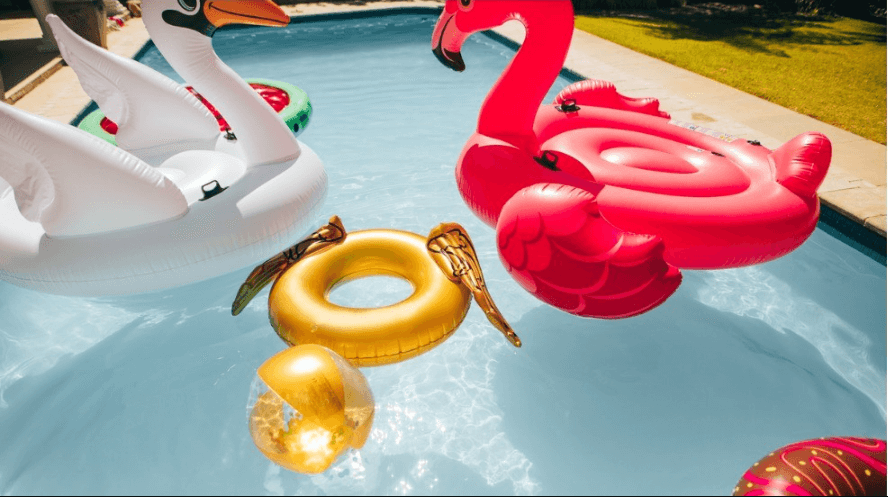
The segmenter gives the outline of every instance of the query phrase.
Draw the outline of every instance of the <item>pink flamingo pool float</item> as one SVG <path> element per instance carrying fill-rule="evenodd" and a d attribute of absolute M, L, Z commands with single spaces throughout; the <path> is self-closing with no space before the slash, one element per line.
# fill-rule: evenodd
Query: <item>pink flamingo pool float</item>
<path fill-rule="evenodd" d="M 772 152 L 756 142 L 735 139 L 730 142 L 671 123 L 655 99 L 634 99 L 618 94 L 611 83 L 593 80 L 581 81 L 564 88 L 552 105 L 540 105 L 564 64 L 573 31 L 573 8 L 570 0 L 448 0 L 433 32 L 432 49 L 442 63 L 460 72 L 465 68 L 459 49 L 470 34 L 516 19 L 524 24 L 527 38 L 482 104 L 476 131 L 464 147 L 456 168 L 457 188 L 472 211 L 496 230 L 500 258 L 513 277 L 527 290 L 546 303 L 576 315 L 604 318 L 622 318 L 642 313 L 664 302 L 681 284 L 680 269 L 713 269 L 743 266 L 773 260 L 800 246 L 815 229 L 820 210 L 816 191 L 826 175 L 831 156 L 831 142 L 821 133 L 803 133 Z"/>

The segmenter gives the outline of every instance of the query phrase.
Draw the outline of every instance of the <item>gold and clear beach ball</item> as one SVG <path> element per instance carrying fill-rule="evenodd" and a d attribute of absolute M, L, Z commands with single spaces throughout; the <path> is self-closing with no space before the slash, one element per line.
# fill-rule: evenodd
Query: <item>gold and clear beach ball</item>
<path fill-rule="evenodd" d="M 249 406 L 249 427 L 254 442 L 261 452 L 273 462 L 293 471 L 312 474 L 323 472 L 350 448 L 361 449 L 369 435 L 374 414 L 374 400 L 365 376 L 356 368 L 330 349 L 317 345 L 302 345 L 289 348 L 268 359 L 258 370 Z"/>

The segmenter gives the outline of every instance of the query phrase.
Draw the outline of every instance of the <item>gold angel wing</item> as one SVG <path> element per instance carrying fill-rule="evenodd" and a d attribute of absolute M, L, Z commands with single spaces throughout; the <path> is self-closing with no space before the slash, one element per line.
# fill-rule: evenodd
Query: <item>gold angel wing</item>
<path fill-rule="evenodd" d="M 333 244 L 342 242 L 346 237 L 346 231 L 339 217 L 334 215 L 327 224 L 323 226 L 308 237 L 256 267 L 241 286 L 232 305 L 232 315 L 237 316 L 259 292 L 289 267 L 305 257 Z"/>
<path fill-rule="evenodd" d="M 516 347 L 521 347 L 521 340 L 515 333 L 495 305 L 484 282 L 483 276 L 474 247 L 467 233 L 462 226 L 456 223 L 443 223 L 432 229 L 428 236 L 427 247 L 430 254 L 438 265 L 451 281 L 460 282 L 469 288 L 478 304 L 485 313 L 489 321 Z"/>

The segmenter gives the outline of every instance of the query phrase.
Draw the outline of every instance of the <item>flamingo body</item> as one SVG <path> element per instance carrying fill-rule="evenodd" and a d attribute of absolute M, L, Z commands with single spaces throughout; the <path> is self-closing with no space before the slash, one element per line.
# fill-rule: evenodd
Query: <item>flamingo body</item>
<path fill-rule="evenodd" d="M 565 59 L 573 28 L 571 1 L 527 0 L 521 1 L 449 0 L 436 25 L 432 40 L 433 52 L 445 64 L 458 71 L 465 68 L 459 49 L 469 34 L 518 19 L 527 29 L 525 42 L 482 104 L 476 133 L 468 140 L 456 168 L 457 185 L 468 206 L 486 223 L 496 228 L 500 258 L 513 277 L 526 289 L 548 304 L 578 315 L 606 318 L 626 317 L 648 311 L 666 300 L 681 283 L 679 268 L 714 269 L 748 265 L 778 258 L 801 245 L 814 230 L 820 210 L 816 191 L 825 176 L 831 156 L 830 141 L 820 133 L 804 133 L 773 152 L 756 143 L 725 136 L 713 137 L 671 121 L 656 99 L 625 97 L 611 83 L 595 80 L 576 82 L 561 91 L 552 105 L 540 105 Z"/>

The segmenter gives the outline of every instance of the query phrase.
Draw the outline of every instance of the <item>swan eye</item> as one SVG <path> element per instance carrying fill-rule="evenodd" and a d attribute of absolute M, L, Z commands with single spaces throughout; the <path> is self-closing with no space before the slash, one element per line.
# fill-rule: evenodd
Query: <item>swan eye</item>
<path fill-rule="evenodd" d="M 187 12 L 191 12 L 196 9 L 198 0 L 178 0 L 179 5 Z"/>

